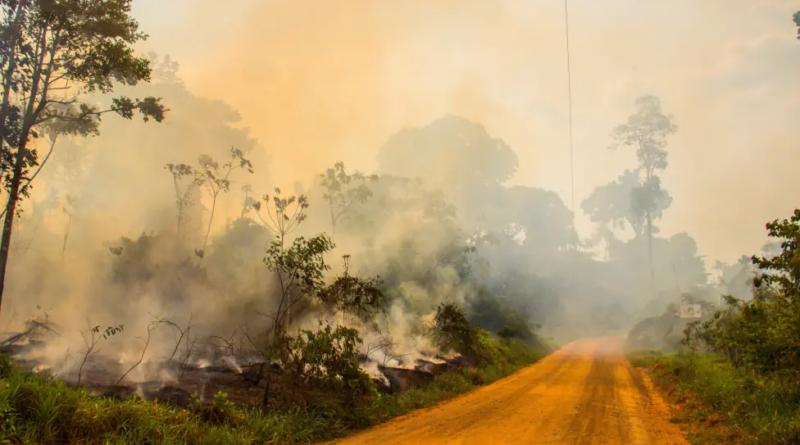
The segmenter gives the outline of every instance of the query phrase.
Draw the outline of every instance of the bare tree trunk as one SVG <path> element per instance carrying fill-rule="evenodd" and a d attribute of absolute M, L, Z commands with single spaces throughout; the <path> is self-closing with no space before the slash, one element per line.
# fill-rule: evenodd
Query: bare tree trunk
<path fill-rule="evenodd" d="M 65 263 L 65 255 L 67 247 L 68 239 L 70 231 L 72 214 L 67 212 L 67 217 L 68 219 L 65 227 L 62 246 L 61 256 L 62 270 Z"/>
<path fill-rule="evenodd" d="M 652 219 L 649 210 L 646 214 L 647 242 L 648 253 L 649 275 L 649 283 L 651 292 L 655 293 L 655 280 L 653 260 L 652 242 L 653 238 L 652 231 Z"/>
<path fill-rule="evenodd" d="M 212 226 L 215 213 L 217 196 L 218 195 L 214 194 L 212 204 L 208 225 L 203 244 L 202 249 L 204 256 L 205 256 L 207 244 Z"/>
<path fill-rule="evenodd" d="M 16 216 L 16 211 L 24 161 L 25 141 L 20 146 L 17 154 L 9 192 L 9 198 L 6 210 L 2 234 L 0 241 L 0 315 L 2 312 L 2 299 L 4 290 L 5 278 L 7 267 L 14 219 Z"/>
<path fill-rule="evenodd" d="M 43 79 L 46 87 L 42 88 L 40 101 L 37 105 L 35 100 L 39 97 L 42 80 L 42 73 L 45 63 L 45 58 L 49 51 L 45 48 L 47 43 L 48 32 L 47 28 L 42 28 L 37 50 L 37 55 L 30 87 L 30 92 L 26 106 L 22 128 L 19 137 L 13 172 L 10 182 L 9 195 L 0 245 L 0 316 L 2 312 L 2 301 L 14 220 L 16 213 L 22 179 L 27 157 L 27 145 L 31 130 L 35 123 L 35 119 L 45 106 L 47 93 L 46 84 L 49 74 Z"/>
<path fill-rule="evenodd" d="M 336 228 L 336 217 L 334 213 L 334 205 L 332 200 L 329 201 L 330 208 L 330 212 L 332 227 L 332 236 L 335 236 Z"/>
<path fill-rule="evenodd" d="M 269 354 L 266 360 L 265 366 L 267 367 L 266 373 L 265 384 L 265 390 L 263 399 L 262 404 L 265 408 L 268 406 L 270 398 L 270 389 L 272 377 L 272 366 L 271 359 L 273 355 Z"/>

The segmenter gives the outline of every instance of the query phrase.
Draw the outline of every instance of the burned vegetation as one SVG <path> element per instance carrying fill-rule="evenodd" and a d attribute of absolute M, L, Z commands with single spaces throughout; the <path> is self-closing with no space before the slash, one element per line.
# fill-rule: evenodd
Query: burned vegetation
<path fill-rule="evenodd" d="M 516 170 L 516 157 L 505 143 L 489 136 L 482 125 L 449 115 L 424 127 L 400 133 L 381 148 L 381 166 L 374 175 L 348 170 L 342 161 L 314 175 L 310 187 L 295 184 L 292 192 L 275 187 L 248 131 L 236 127 L 237 113 L 222 104 L 191 94 L 176 75 L 177 65 L 168 58 L 137 57 L 132 46 L 144 38 L 130 12 L 131 0 L 111 2 L 4 2 L 0 11 L 6 52 L 0 54 L 5 94 L 0 105 L 3 177 L 7 194 L 0 260 L 0 298 L 4 323 L 0 337 L 0 438 L 16 443 L 287 443 L 336 437 L 453 396 L 506 375 L 538 359 L 545 351 L 531 319 L 544 313 L 523 303 L 548 291 L 538 280 L 522 279 L 507 287 L 507 275 L 532 278 L 528 261 L 506 262 L 504 257 L 561 258 L 572 231 L 564 204 L 534 192 L 524 212 L 515 203 L 497 210 L 486 226 L 480 210 L 505 201 L 505 183 Z M 449 157 L 465 164 L 440 174 L 427 170 L 434 165 L 419 157 L 416 172 L 394 158 L 408 152 L 407 142 L 426 153 L 427 133 L 444 138 Z M 555 226 L 554 242 L 521 244 L 515 236 Z M 545 226 L 521 217 L 554 208 L 557 222 Z M 130 122 L 137 113 L 147 126 Z"/>
<path fill-rule="evenodd" d="M 233 427 L 240 424 L 244 413 L 272 416 L 293 412 L 324 412 L 346 429 L 338 432 L 319 432 L 321 438 L 377 423 L 393 416 L 492 381 L 536 360 L 544 350 L 533 328 L 506 304 L 483 305 L 485 316 L 501 328 L 496 335 L 473 324 L 465 307 L 453 300 L 413 309 L 403 287 L 388 283 L 378 274 L 363 276 L 354 272 L 351 255 L 342 255 L 340 263 L 329 260 L 337 245 L 329 235 L 302 230 L 309 221 L 310 201 L 305 195 L 285 195 L 279 187 L 259 200 L 247 199 L 241 216 L 216 237 L 208 239 L 216 196 L 229 188 L 234 164 L 249 172 L 253 170 L 242 152 L 232 149 L 221 180 L 216 162 L 208 156 L 200 157 L 201 168 L 168 165 L 175 186 L 176 230 L 122 239 L 108 246 L 107 289 L 119 298 L 103 302 L 106 311 L 97 314 L 113 323 L 101 326 L 88 321 L 75 340 L 68 327 L 57 325 L 46 310 L 24 324 L 22 332 L 6 333 L 0 351 L 17 363 L 7 363 L 6 378 L 29 379 L 63 385 L 91 399 L 117 403 L 152 403 L 193 414 L 195 423 Z M 207 223 L 191 231 L 192 211 L 201 202 L 191 198 L 192 190 L 201 190 L 209 180 L 218 185 L 208 188 L 212 208 Z M 475 248 L 451 247 L 447 257 L 433 256 L 440 268 L 443 260 L 461 263 Z M 148 311 L 147 317 L 131 317 L 129 313 L 142 305 L 177 315 L 166 317 Z M 362 181 L 356 181 L 362 206 L 370 201 Z M 336 165 L 342 185 L 348 184 L 342 163 Z M 345 232 L 347 218 L 330 220 Z M 322 183 L 330 197 L 331 181 Z M 64 428 L 74 433 L 71 419 Z M 416 279 L 424 284 L 426 271 Z M 482 301 L 493 297 L 484 291 Z"/>

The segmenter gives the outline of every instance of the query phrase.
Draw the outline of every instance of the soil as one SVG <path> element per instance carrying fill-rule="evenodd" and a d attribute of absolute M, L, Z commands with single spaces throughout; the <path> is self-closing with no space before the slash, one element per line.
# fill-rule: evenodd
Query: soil
<path fill-rule="evenodd" d="M 635 371 L 622 352 L 623 337 L 609 337 L 574 342 L 537 363 L 507 378 L 430 409 L 421 410 L 360 434 L 333 443 L 337 445 L 363 445 L 379 443 L 383 445 L 451 444 L 467 445 L 536 444 L 615 445 L 688 445 L 678 425 L 669 422 L 669 407 L 653 389 L 647 377 Z"/>

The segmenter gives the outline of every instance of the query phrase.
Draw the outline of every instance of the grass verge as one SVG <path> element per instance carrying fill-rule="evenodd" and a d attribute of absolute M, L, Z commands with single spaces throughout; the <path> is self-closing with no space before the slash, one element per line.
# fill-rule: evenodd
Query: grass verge
<path fill-rule="evenodd" d="M 800 444 L 800 380 L 795 376 L 756 376 L 733 367 L 725 360 L 712 354 L 662 354 L 655 352 L 639 352 L 628 355 L 633 366 L 645 367 L 651 378 L 680 408 L 675 418 L 686 428 L 692 444 L 734 444 L 779 445 Z"/>
<path fill-rule="evenodd" d="M 260 410 L 244 410 L 229 402 L 224 394 L 218 394 L 211 405 L 198 404 L 189 410 L 137 399 L 121 401 L 93 398 L 83 389 L 72 388 L 50 376 L 21 371 L 0 355 L 0 444 L 58 444 L 289 444 L 308 443 L 342 437 L 357 430 L 382 423 L 390 419 L 459 395 L 502 378 L 541 358 L 545 354 L 518 343 L 507 345 L 497 345 L 499 358 L 485 367 L 453 370 L 437 376 L 433 382 L 425 387 L 377 397 L 371 405 L 346 414 L 336 407 L 320 404 L 310 409 L 295 409 L 265 413 Z"/>

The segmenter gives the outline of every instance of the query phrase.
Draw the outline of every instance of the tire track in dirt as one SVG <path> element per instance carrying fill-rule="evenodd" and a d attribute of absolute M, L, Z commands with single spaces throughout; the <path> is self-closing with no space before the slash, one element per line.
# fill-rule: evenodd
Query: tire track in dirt
<path fill-rule="evenodd" d="M 669 415 L 667 406 L 649 387 L 648 383 L 628 363 L 620 349 L 624 339 L 615 337 L 583 340 L 568 345 L 537 363 L 493 384 L 432 408 L 418 411 L 352 437 L 333 442 L 337 445 L 365 445 L 369 444 L 392 445 L 444 444 L 453 445 L 547 444 L 588 445 L 688 445 L 678 426 L 668 422 Z"/>

